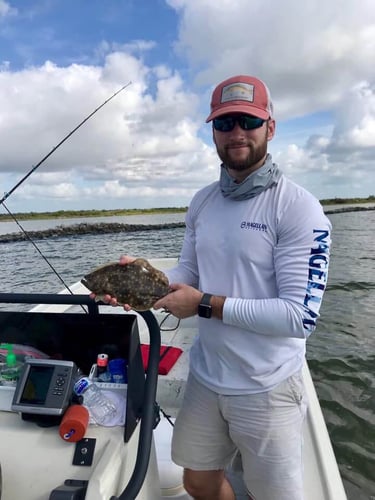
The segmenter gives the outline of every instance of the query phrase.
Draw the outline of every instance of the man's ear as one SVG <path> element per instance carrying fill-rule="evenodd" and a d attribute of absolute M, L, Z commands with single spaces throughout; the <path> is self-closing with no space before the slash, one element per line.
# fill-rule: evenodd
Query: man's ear
<path fill-rule="evenodd" d="M 267 123 L 267 140 L 270 141 L 274 137 L 276 128 L 276 123 L 274 119 L 269 119 Z"/>

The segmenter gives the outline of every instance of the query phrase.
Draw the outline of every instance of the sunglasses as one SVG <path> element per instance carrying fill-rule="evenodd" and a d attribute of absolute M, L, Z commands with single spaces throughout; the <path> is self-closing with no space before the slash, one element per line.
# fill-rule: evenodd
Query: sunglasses
<path fill-rule="evenodd" d="M 263 125 L 266 120 L 256 117 L 248 115 L 225 115 L 218 118 L 213 119 L 213 126 L 215 130 L 222 132 L 227 132 L 232 131 L 237 122 L 242 130 L 251 130 L 259 128 Z"/>

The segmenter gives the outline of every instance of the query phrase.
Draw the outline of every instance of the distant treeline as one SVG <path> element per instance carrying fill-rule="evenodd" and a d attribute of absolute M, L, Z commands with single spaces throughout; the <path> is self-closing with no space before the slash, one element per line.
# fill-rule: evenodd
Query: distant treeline
<path fill-rule="evenodd" d="M 129 209 L 87 210 L 62 210 L 51 212 L 24 212 L 14 213 L 17 220 L 44 219 L 54 219 L 101 217 L 119 216 L 142 215 L 152 214 L 175 213 L 185 213 L 188 207 L 168 207 L 166 208 L 162 207 L 160 208 Z M 0 214 L 0 221 L 7 221 L 13 219 L 7 214 Z"/>
<path fill-rule="evenodd" d="M 352 204 L 373 203 L 375 203 L 375 195 L 371 195 L 366 198 L 342 198 L 324 199 L 320 200 L 321 204 L 325 205 Z"/>
<path fill-rule="evenodd" d="M 90 210 L 62 210 L 51 212 L 25 212 L 13 213 L 17 220 L 46 219 L 84 218 L 97 217 L 122 216 L 154 214 L 173 213 L 185 213 L 188 207 L 160 207 L 162 208 L 126 209 Z M 324 199 L 319 201 L 324 205 L 339 205 L 371 203 L 375 203 L 375 196 L 372 195 L 366 198 L 342 198 Z M 7 214 L 0 214 L 0 221 L 8 221 L 13 219 Z"/>

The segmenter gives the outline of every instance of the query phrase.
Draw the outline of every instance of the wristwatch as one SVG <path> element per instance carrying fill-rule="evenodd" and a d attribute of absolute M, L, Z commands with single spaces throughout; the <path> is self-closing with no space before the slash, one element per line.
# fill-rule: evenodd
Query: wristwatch
<path fill-rule="evenodd" d="M 213 294 L 210 294 L 204 293 L 202 297 L 201 301 L 198 307 L 198 314 L 200 317 L 207 318 L 211 318 L 212 314 L 212 305 L 211 307 L 210 302 L 212 295 Z"/>

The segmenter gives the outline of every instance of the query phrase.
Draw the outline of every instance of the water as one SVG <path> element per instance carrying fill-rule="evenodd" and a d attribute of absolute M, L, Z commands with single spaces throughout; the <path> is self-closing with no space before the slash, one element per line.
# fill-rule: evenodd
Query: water
<path fill-rule="evenodd" d="M 324 415 L 333 444 L 349 500 L 373 500 L 375 496 L 375 306 L 375 258 L 374 253 L 375 211 L 333 214 L 329 216 L 334 226 L 333 245 L 329 281 L 317 329 L 308 342 L 307 356 Z M 112 260 L 117 261 L 120 255 L 125 253 L 149 258 L 156 257 L 178 257 L 183 239 L 184 228 L 116 234 L 78 236 L 36 241 L 37 245 L 68 284 L 78 281 L 85 273 L 98 265 Z M 13 292 L 56 292 L 63 287 L 29 242 L 0 244 L 0 267 L 2 291 Z M 183 221 L 184 214 L 162 214 L 136 220 L 135 216 L 98 219 L 94 222 L 117 222 L 155 224 Z M 28 230 L 41 230 L 64 223 L 59 221 L 30 221 Z M 16 226 L 4 228 L 0 222 L 0 234 L 18 231 Z M 68 225 L 81 222 L 73 218 Z M 95 221 L 85 218 L 84 222 Z"/>
<path fill-rule="evenodd" d="M 328 285 L 321 311 L 321 316 L 317 330 L 308 343 L 307 357 L 325 418 L 343 478 L 348 498 L 360 500 L 375 498 L 375 287 L 375 257 L 374 253 L 375 211 L 334 214 L 329 216 L 333 224 L 333 246 Z"/>
<path fill-rule="evenodd" d="M 71 284 L 81 279 L 84 274 L 101 264 L 112 260 L 117 262 L 121 254 L 125 254 L 149 257 L 178 257 L 182 242 L 184 230 L 180 228 L 154 231 L 141 231 L 125 233 L 80 235 L 39 240 L 35 242 L 39 249 L 67 284 Z M 55 292 L 62 288 L 62 284 L 44 261 L 30 242 L 21 241 L 12 243 L 0 244 L 0 271 L 2 278 L 2 292 Z M 94 219 L 69 219 L 69 224 L 65 221 L 64 225 L 77 224 L 81 222 L 97 223 L 116 222 L 134 224 L 140 224 L 180 222 L 184 221 L 184 213 L 153 216 L 136 216 Z M 22 221 L 21 223 L 25 230 L 42 230 L 52 228 L 62 224 L 61 220 L 47 221 Z M 0 234 L 19 232 L 17 226 L 9 222 L 0 222 Z M 8 226 L 3 229 L 2 224 Z"/>

